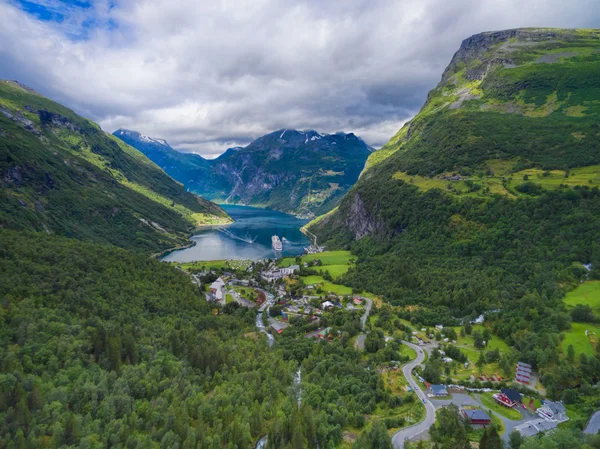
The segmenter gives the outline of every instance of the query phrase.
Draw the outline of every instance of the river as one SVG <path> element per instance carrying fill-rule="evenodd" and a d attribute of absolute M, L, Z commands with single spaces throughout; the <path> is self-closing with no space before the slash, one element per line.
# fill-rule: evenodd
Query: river
<path fill-rule="evenodd" d="M 179 262 L 186 262 L 208 260 L 239 259 L 256 260 L 260 259 L 301 255 L 304 247 L 308 246 L 310 242 L 299 229 L 308 221 L 276 211 L 246 206 L 220 205 L 235 221 L 232 225 L 207 228 L 199 231 L 191 238 L 196 244 L 191 247 L 171 252 L 164 256 L 161 260 Z M 284 239 L 282 253 L 277 253 L 272 249 L 271 238 L 274 234 Z"/>

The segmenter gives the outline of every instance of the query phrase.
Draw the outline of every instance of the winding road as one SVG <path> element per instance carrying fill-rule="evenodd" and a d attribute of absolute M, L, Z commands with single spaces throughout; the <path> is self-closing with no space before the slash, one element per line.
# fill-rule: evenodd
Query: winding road
<path fill-rule="evenodd" d="M 412 374 L 413 369 L 424 361 L 425 357 L 422 349 L 414 344 L 402 340 L 402 343 L 412 348 L 417 354 L 416 359 L 408 363 L 402 368 L 403 374 L 421 402 L 425 399 L 425 404 L 426 413 L 425 417 L 421 422 L 400 430 L 393 435 L 392 440 L 395 449 L 402 449 L 404 445 L 405 440 L 410 440 L 415 438 L 428 430 L 435 423 L 436 410 L 433 404 L 428 400 L 426 395 L 420 388 Z"/>
<path fill-rule="evenodd" d="M 587 434 L 594 434 L 594 435 L 600 432 L 600 410 L 597 410 L 592 416 L 583 432 Z"/>

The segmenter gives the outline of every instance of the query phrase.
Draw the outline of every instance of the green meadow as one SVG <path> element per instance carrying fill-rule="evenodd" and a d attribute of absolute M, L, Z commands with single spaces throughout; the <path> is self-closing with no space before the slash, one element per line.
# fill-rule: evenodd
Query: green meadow
<path fill-rule="evenodd" d="M 306 262 L 310 262 L 314 260 L 321 260 L 322 264 L 330 266 L 333 265 L 347 265 L 353 257 L 350 251 L 328 251 L 320 253 L 302 256 L 302 263 Z M 282 259 L 279 263 L 279 266 L 286 267 L 296 263 L 295 258 L 291 257 L 287 257 Z"/>
<path fill-rule="evenodd" d="M 596 313 L 600 313 L 600 281 L 588 281 L 583 283 L 566 295 L 564 301 L 567 307 L 573 307 L 578 304 L 588 304 Z"/>
<path fill-rule="evenodd" d="M 569 345 L 573 345 L 576 355 L 583 353 L 589 356 L 593 356 L 596 352 L 594 347 L 594 343 L 597 344 L 600 336 L 600 327 L 597 325 L 593 325 L 586 323 L 571 323 L 571 330 L 565 333 L 565 338 L 562 343 L 563 351 L 566 353 L 568 349 Z M 587 329 L 588 335 L 584 335 Z"/>

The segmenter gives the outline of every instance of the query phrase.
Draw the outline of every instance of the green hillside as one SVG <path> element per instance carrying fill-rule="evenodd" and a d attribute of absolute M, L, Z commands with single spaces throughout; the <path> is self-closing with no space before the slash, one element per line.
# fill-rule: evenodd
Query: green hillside
<path fill-rule="evenodd" d="M 85 240 L 112 244 L 126 248 L 154 251 L 178 245 L 184 242 L 190 228 L 201 224 L 226 222 L 230 220 L 224 211 L 214 204 L 187 192 L 140 152 L 101 130 L 96 124 L 14 82 L 0 82 L 0 216 L 0 226 L 5 228 L 44 231 Z"/>
<path fill-rule="evenodd" d="M 339 279 L 342 283 L 384 295 L 387 301 L 406 309 L 406 319 L 415 316 L 424 324 L 457 323 L 461 317 L 492 310 L 501 312 L 489 315 L 496 332 L 525 354 L 524 358 L 536 365 L 544 360 L 539 349 L 547 344 L 540 335 L 567 331 L 571 322 L 561 297 L 588 274 L 581 264 L 593 263 L 589 277 L 600 278 L 600 146 L 597 139 L 600 132 L 600 30 L 523 29 L 481 34 L 465 40 L 420 112 L 383 149 L 372 154 L 358 183 L 349 191 L 335 212 L 312 222 L 309 227 L 328 248 L 352 249 L 358 264 Z"/>

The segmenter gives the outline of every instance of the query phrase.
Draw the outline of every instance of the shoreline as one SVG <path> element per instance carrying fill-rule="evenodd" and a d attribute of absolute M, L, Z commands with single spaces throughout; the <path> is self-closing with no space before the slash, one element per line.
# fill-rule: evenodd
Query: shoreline
<path fill-rule="evenodd" d="M 188 249 L 196 245 L 197 243 L 196 241 L 189 239 L 188 238 L 189 243 L 180 247 L 170 248 L 166 249 L 162 251 L 151 255 L 151 258 L 158 259 L 156 260 L 161 260 L 161 258 L 171 253 L 172 252 L 185 249 Z"/>
<path fill-rule="evenodd" d="M 306 236 L 307 236 L 313 246 L 317 247 L 317 236 L 311 232 L 305 227 L 307 226 L 303 226 L 300 228 L 300 232 L 301 232 Z M 314 242 L 313 240 L 314 237 Z M 312 239 L 311 237 L 312 235 Z"/>

